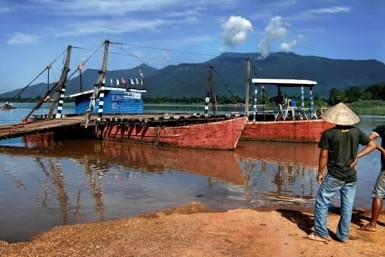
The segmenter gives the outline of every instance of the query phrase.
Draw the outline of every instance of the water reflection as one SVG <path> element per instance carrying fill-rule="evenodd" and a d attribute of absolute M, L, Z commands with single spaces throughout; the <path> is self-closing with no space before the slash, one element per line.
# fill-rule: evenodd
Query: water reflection
<path fill-rule="evenodd" d="M 315 180 L 318 161 L 318 150 L 315 144 L 303 144 L 260 142 L 240 142 L 235 151 L 208 151 L 157 147 L 105 141 L 64 141 L 54 142 L 51 138 L 36 136 L 27 142 L 16 139 L 1 141 L 0 148 L 0 240 L 13 241 L 27 240 L 40 231 L 45 231 L 57 225 L 69 224 L 112 219 L 146 213 L 194 201 L 201 201 L 211 208 L 222 210 L 239 207 L 258 207 L 286 205 L 305 206 L 312 207 L 315 194 L 318 188 Z M 356 199 L 356 207 L 370 208 L 371 201 L 370 192 L 380 167 L 380 154 L 376 153 L 364 158 L 358 164 L 358 179 Z M 18 123 L 35 104 L 18 104 L 17 109 L 0 113 L 0 124 Z M 384 116 L 361 117 L 361 122 L 358 126 L 367 133 L 376 126 L 385 122 Z M 145 110 L 156 113 L 158 107 L 147 106 Z M 158 111 L 174 112 L 168 106 Z M 35 114 L 47 114 L 47 107 Z M 71 108 L 65 113 L 74 113 Z"/>
<path fill-rule="evenodd" d="M 93 220 L 102 220 L 144 213 L 170 207 L 198 199 L 210 203 L 222 198 L 224 206 L 229 193 L 226 188 L 228 184 L 243 185 L 243 177 L 232 151 L 201 151 L 190 149 L 166 148 L 106 141 L 67 141 L 55 142 L 47 139 L 39 143 L 34 139 L 26 144 L 27 147 L 14 147 L 4 146 L 0 147 L 2 163 L 0 171 L 0 186 L 5 189 L 0 200 L 0 239 L 10 241 L 26 240 L 39 231 L 45 230 L 55 225 L 82 222 Z M 20 206 L 13 201 L 14 197 L 22 199 Z M 20 227 L 15 227 L 11 224 L 23 224 L 25 231 Z M 37 214 L 34 223 L 28 222 Z"/>
<path fill-rule="evenodd" d="M 316 190 L 315 178 L 318 159 L 318 150 L 315 144 L 301 144 L 258 142 L 241 142 L 235 151 L 218 151 L 159 147 L 121 142 L 81 140 L 55 142 L 49 139 L 41 141 L 35 139 L 24 143 L 25 147 L 0 146 L 0 159 L 2 163 L 0 170 L 0 186 L 3 190 L 0 200 L 0 239 L 10 241 L 26 240 L 37 233 L 58 225 L 111 219 L 146 213 L 194 201 L 201 201 L 211 208 L 222 210 L 240 207 L 264 207 L 282 205 L 298 205 L 311 207 Z"/>
<path fill-rule="evenodd" d="M 283 143 L 263 142 L 242 142 L 236 150 L 240 164 L 245 177 L 245 197 L 251 202 L 253 206 L 263 206 L 269 201 L 273 204 L 291 203 L 312 206 L 315 192 L 315 176 L 318 163 L 318 150 L 316 144 Z"/>

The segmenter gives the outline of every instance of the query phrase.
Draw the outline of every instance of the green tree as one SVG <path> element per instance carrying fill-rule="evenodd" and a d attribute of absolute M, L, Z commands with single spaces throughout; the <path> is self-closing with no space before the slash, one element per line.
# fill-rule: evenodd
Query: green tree
<path fill-rule="evenodd" d="M 328 104 L 333 105 L 338 104 L 340 102 L 345 102 L 346 100 L 343 89 L 342 91 L 336 88 L 332 88 L 329 93 L 329 95 Z"/>
<path fill-rule="evenodd" d="M 366 98 L 364 92 L 361 88 L 357 87 L 351 87 L 346 90 L 345 91 L 345 98 L 346 102 L 351 103 L 359 100 L 363 100 Z"/>
<path fill-rule="evenodd" d="M 374 85 L 367 88 L 366 88 L 364 92 L 366 93 L 368 99 L 377 100 L 385 100 L 385 85 Z"/>

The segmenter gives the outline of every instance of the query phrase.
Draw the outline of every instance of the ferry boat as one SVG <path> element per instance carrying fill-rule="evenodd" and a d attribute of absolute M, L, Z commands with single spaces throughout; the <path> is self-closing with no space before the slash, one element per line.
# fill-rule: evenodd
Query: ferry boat
<path fill-rule="evenodd" d="M 107 63 L 108 57 L 108 47 L 111 41 L 105 40 L 104 45 L 104 53 L 102 66 L 100 70 L 93 90 L 87 91 L 65 96 L 65 83 L 69 69 L 71 47 L 68 47 L 66 59 L 61 78 L 56 85 L 47 92 L 45 99 L 49 99 L 51 106 L 48 114 L 43 119 L 63 119 L 70 115 L 63 115 L 62 111 L 65 98 L 69 97 L 75 99 L 75 115 L 84 117 L 84 121 L 81 125 L 88 131 L 92 131 L 91 137 L 106 140 L 116 140 L 177 147 L 222 150 L 234 150 L 239 140 L 247 118 L 240 115 L 229 115 L 189 114 L 176 114 L 170 115 L 166 113 L 152 114 L 144 114 L 142 95 L 146 91 L 143 87 L 143 75 L 140 71 L 141 79 L 137 88 L 131 88 L 115 86 L 106 86 Z M 24 119 L 28 120 L 33 111 L 40 107 L 44 99 L 35 107 Z M 51 92 L 55 92 L 54 97 L 49 97 Z M 58 136 L 50 134 L 52 139 Z M 57 104 L 56 114 L 53 113 Z M 79 71 L 82 71 L 79 64 Z"/>

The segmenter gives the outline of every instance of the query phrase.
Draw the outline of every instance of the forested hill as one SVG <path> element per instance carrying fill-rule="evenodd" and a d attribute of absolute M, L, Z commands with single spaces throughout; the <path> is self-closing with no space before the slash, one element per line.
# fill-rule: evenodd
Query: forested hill
<path fill-rule="evenodd" d="M 106 77 L 107 84 L 110 78 L 125 78 L 128 82 L 130 78 L 138 78 L 138 70 L 141 69 L 144 75 L 144 82 L 147 90 L 146 97 L 159 97 L 163 96 L 179 98 L 184 97 L 204 97 L 207 91 L 210 66 L 213 66 L 213 77 L 216 95 L 227 95 L 231 94 L 243 97 L 245 92 L 246 70 L 246 60 L 251 59 L 251 76 L 262 78 L 284 78 L 316 80 L 318 84 L 314 89 L 316 95 L 326 98 L 331 88 L 345 89 L 353 86 L 366 87 L 385 82 L 385 64 L 375 60 L 341 60 L 312 56 L 303 56 L 292 53 L 274 53 L 262 60 L 259 53 L 224 53 L 219 56 L 205 62 L 196 64 L 188 63 L 168 66 L 161 69 L 156 69 L 144 64 L 140 66 L 125 70 L 109 71 Z M 46 84 L 39 84 L 28 87 L 21 95 L 22 98 L 32 98 L 44 95 L 47 89 Z M 98 70 L 87 69 L 82 76 L 82 85 L 84 90 L 93 88 L 97 77 Z M 67 83 L 67 95 L 80 91 L 80 77 L 75 77 Z M 0 98 L 11 98 L 20 92 L 20 89 L 0 95 Z"/>

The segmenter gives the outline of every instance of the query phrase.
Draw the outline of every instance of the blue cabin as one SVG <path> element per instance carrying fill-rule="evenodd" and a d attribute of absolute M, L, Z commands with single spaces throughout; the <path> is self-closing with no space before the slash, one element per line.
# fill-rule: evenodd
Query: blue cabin
<path fill-rule="evenodd" d="M 103 114 L 138 114 L 143 113 L 143 106 L 142 93 L 146 93 L 146 90 L 142 89 L 123 88 L 117 87 L 100 87 L 104 92 Z M 66 97 L 75 98 L 75 114 L 84 114 L 89 107 L 90 100 L 93 93 L 93 90 L 86 91 L 71 95 Z M 97 97 L 94 104 L 93 113 L 97 113 L 99 104 L 99 98 Z"/>

